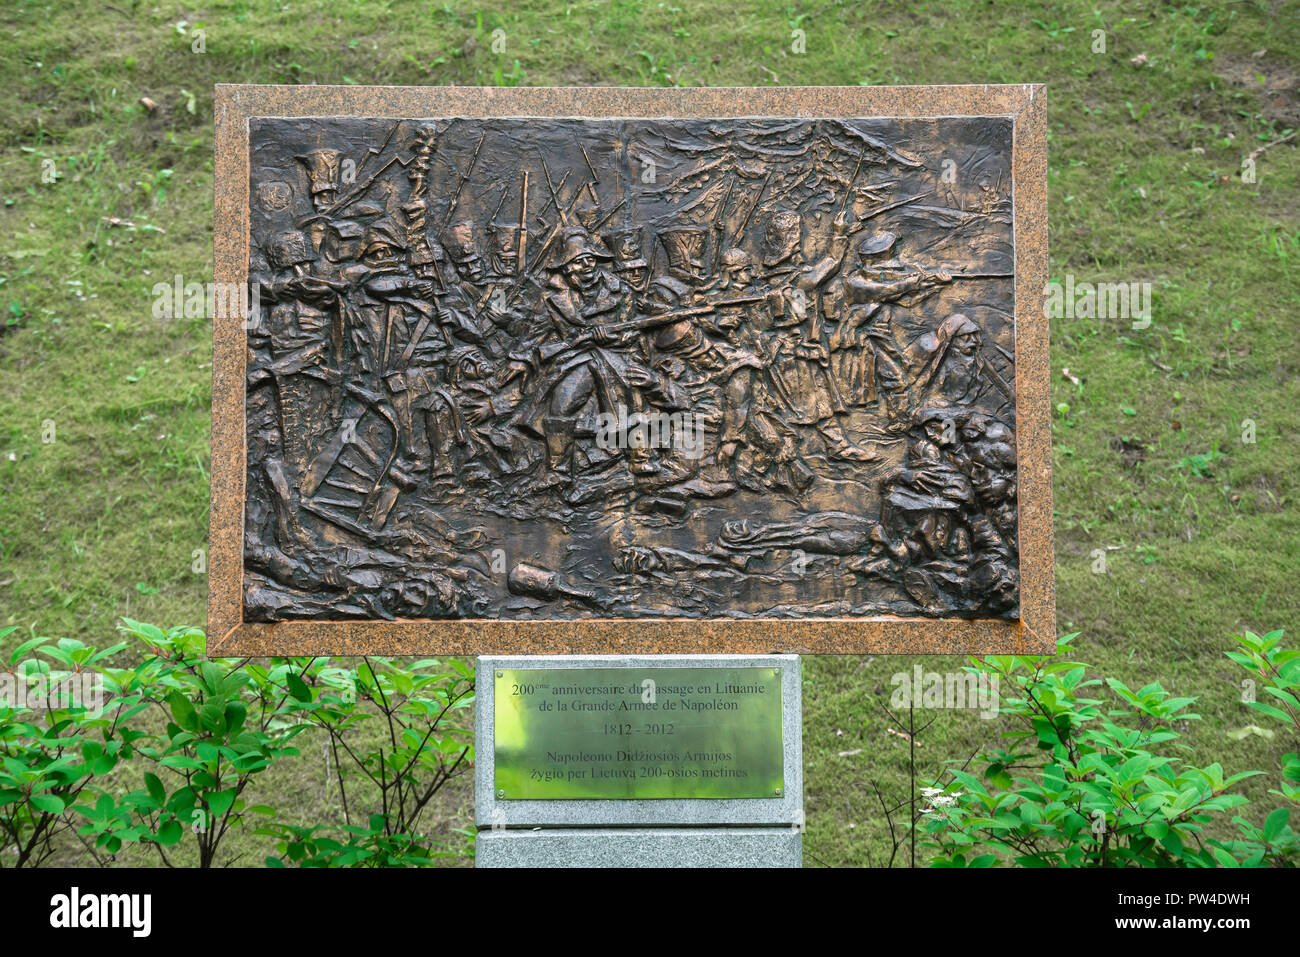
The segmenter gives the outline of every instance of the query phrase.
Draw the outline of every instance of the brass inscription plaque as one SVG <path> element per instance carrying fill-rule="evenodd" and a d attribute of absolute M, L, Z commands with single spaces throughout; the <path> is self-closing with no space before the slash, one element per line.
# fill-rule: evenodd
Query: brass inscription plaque
<path fill-rule="evenodd" d="M 497 800 L 600 799 L 715 799 L 780 798 L 784 784 L 782 678 L 777 668 L 647 668 L 515 669 L 497 670 L 494 683 L 495 789 Z"/>

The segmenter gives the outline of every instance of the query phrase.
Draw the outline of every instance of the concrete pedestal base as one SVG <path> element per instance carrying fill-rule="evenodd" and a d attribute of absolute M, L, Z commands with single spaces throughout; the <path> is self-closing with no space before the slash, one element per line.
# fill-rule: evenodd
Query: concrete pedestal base
<path fill-rule="evenodd" d="M 478 833 L 476 843 L 476 867 L 650 867 L 654 868 L 711 867 L 800 867 L 802 863 L 802 835 L 796 828 L 632 828 L 598 829 L 483 830 Z"/>

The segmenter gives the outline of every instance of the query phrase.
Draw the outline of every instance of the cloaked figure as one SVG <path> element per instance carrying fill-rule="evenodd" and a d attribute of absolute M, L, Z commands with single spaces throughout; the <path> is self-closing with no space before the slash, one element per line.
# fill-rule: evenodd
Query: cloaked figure
<path fill-rule="evenodd" d="M 967 407 L 978 406 L 990 408 L 999 413 L 1011 405 L 1012 387 L 981 354 L 981 329 L 963 313 L 954 313 L 946 318 L 934 332 L 923 335 L 908 350 L 910 360 L 916 370 L 913 386 L 914 399 L 918 407 L 936 401 Z"/>

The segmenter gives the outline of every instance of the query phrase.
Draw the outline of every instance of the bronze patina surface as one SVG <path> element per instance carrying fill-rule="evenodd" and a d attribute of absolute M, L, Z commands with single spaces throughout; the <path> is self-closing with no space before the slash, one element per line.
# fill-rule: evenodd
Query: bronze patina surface
<path fill-rule="evenodd" d="M 209 652 L 225 654 L 1049 651 L 1054 645 L 1046 319 L 1040 306 L 1047 261 L 1043 88 L 1030 86 L 725 90 L 217 87 L 216 280 L 249 285 L 259 309 L 215 319 Z"/>

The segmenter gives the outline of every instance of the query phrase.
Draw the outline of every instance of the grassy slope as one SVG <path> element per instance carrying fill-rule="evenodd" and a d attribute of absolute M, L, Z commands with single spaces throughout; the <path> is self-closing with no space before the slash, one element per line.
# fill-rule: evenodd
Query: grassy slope
<path fill-rule="evenodd" d="M 1153 324 L 1140 332 L 1117 320 L 1064 319 L 1053 324 L 1058 600 L 1061 630 L 1081 630 L 1080 657 L 1135 687 L 1152 680 L 1197 696 L 1205 720 L 1188 728 L 1197 760 L 1222 760 L 1228 769 L 1276 768 L 1282 740 L 1228 741 L 1223 732 L 1248 724 L 1223 636 L 1238 628 L 1293 627 L 1300 560 L 1296 500 L 1296 315 L 1300 245 L 1296 140 L 1272 147 L 1258 159 L 1255 185 L 1235 180 L 1243 155 L 1299 125 L 1300 3 L 853 4 L 575 3 L 518 2 L 440 9 L 422 2 L 213 2 L 200 10 L 119 0 L 114 6 L 8 4 L 0 15 L 0 315 L 0 481 L 0 624 L 106 642 L 119 614 L 165 624 L 202 622 L 205 578 L 192 567 L 206 537 L 210 347 L 206 320 L 153 318 L 152 283 L 211 277 L 211 88 L 215 82 L 712 85 L 1001 82 L 1040 81 L 1049 84 L 1051 275 L 1085 281 L 1152 281 L 1157 289 Z M 882 863 L 890 847 L 871 781 L 892 801 L 905 794 L 907 746 L 881 712 L 894 671 L 956 669 L 957 658 L 807 658 L 805 734 L 809 862 Z M 998 728 L 966 712 L 935 712 L 919 753 L 928 768 L 970 754 Z M 305 816 L 330 813 L 317 757 L 308 754 L 273 787 Z M 1225 454 L 1201 477 L 1180 462 L 1213 449 Z M 1092 550 L 1110 547 L 1108 575 L 1092 574 Z M 793 28 L 807 32 L 807 54 L 790 53 Z M 1258 442 L 1240 441 L 1244 418 L 1255 420 Z M 464 817 L 468 799 L 460 791 L 445 812 Z M 1107 52 L 1092 53 L 1093 29 L 1106 30 Z M 505 30 L 506 54 L 491 53 L 491 33 Z M 266 851 L 249 840 L 234 849 L 255 859 Z M 42 161 L 52 160 L 58 180 L 42 183 Z M 190 52 L 201 20 L 207 53 Z M 106 225 L 109 215 L 138 228 Z"/>

